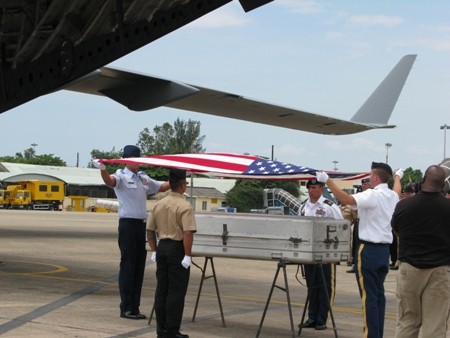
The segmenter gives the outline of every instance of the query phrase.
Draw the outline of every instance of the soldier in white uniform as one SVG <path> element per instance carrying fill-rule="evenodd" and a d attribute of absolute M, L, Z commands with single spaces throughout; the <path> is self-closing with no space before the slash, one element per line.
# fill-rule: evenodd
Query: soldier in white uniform
<path fill-rule="evenodd" d="M 401 185 L 400 181 L 403 175 L 403 170 L 399 169 L 395 172 L 393 190 L 389 188 L 387 183 L 393 175 L 392 167 L 385 163 L 372 162 L 370 180 L 372 188 L 352 195 L 339 188 L 333 180 L 324 172 L 317 172 L 316 177 L 318 181 L 326 183 L 328 187 L 332 192 L 337 200 L 346 205 L 350 205 L 357 209 L 359 217 L 359 242 L 356 260 L 357 269 L 356 275 L 361 297 L 363 312 L 363 337 L 368 338 L 382 338 L 384 331 L 384 322 L 386 301 L 384 287 L 384 282 L 389 269 L 389 245 L 392 241 L 392 230 L 390 223 L 393 212 L 398 201 L 401 190 Z"/>
<path fill-rule="evenodd" d="M 303 328 L 314 328 L 317 330 L 324 330 L 327 328 L 326 323 L 329 310 L 334 298 L 335 290 L 335 283 L 331 280 L 335 281 L 335 264 L 322 264 L 325 281 L 322 280 L 322 275 L 316 264 L 305 264 L 304 266 L 306 279 L 308 288 L 309 301 L 308 312 L 308 319 L 300 326 Z M 307 182 L 307 186 L 309 197 L 302 205 L 300 209 L 300 216 L 327 217 L 335 219 L 343 219 L 340 209 L 335 203 L 327 199 L 323 195 L 323 188 L 324 184 L 314 179 Z"/>

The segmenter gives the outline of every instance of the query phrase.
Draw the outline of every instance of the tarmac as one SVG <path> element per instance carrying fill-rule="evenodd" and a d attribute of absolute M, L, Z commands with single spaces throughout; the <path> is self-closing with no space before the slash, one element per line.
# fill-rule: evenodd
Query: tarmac
<path fill-rule="evenodd" d="M 0 337 L 156 337 L 156 321 L 154 316 L 147 320 L 132 320 L 119 317 L 119 297 L 117 281 L 120 254 L 117 243 L 117 214 L 81 212 L 50 211 L 0 210 L 0 317 Z M 195 257 L 194 261 L 200 268 L 192 266 L 181 331 L 193 338 L 236 337 L 297 337 L 299 324 L 302 318 L 307 291 L 298 265 L 286 265 L 286 284 L 282 268 L 274 284 L 278 265 L 276 261 L 265 261 L 219 258 L 206 261 L 204 257 Z M 350 268 L 343 261 L 337 268 L 336 298 L 332 310 L 335 326 L 329 317 L 327 330 L 302 329 L 301 337 L 362 337 L 362 314 L 359 295 L 354 274 L 345 272 Z M 390 271 L 385 282 L 387 303 L 385 319 L 385 337 L 395 337 L 396 307 L 395 292 L 397 271 Z M 155 264 L 151 264 L 149 255 L 141 302 L 141 312 L 151 317 L 156 283 Z M 202 289 L 199 293 L 204 263 L 207 263 Z M 272 289 L 274 289 L 266 312 L 265 307 Z M 213 265 L 216 279 L 212 273 Z"/>

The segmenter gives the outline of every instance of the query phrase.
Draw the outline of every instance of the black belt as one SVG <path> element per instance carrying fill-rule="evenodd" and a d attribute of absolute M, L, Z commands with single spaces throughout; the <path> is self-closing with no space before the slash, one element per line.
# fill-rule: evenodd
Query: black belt
<path fill-rule="evenodd" d="M 140 219 L 136 218 L 131 218 L 123 217 L 119 219 L 125 220 L 138 221 L 142 221 L 140 222 L 146 223 L 146 219 L 142 219 L 138 218 Z"/>
<path fill-rule="evenodd" d="M 362 240 L 360 240 L 360 243 L 368 245 L 379 246 L 388 246 L 391 244 L 387 243 L 378 243 L 370 242 Z"/>

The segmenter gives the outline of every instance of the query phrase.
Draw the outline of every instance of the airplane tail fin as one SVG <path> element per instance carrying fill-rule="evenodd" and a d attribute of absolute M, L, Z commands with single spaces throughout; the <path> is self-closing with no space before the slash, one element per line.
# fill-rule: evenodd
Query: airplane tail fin
<path fill-rule="evenodd" d="M 400 94 L 415 60 L 417 55 L 407 55 L 402 58 L 360 108 L 350 120 L 354 122 L 369 125 L 373 125 L 377 127 L 388 127 L 387 124 Z"/>

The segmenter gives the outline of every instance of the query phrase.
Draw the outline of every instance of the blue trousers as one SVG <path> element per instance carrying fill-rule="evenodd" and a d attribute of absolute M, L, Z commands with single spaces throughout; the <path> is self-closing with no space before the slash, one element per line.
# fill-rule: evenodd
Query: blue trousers
<path fill-rule="evenodd" d="M 384 287 L 384 282 L 389 270 L 389 244 L 377 244 L 361 241 L 359 245 L 357 259 L 357 267 L 356 276 L 362 302 L 363 319 L 364 333 L 363 337 L 368 338 L 383 338 L 385 310 L 386 302 Z"/>
<path fill-rule="evenodd" d="M 118 231 L 119 233 L 118 240 L 121 256 L 119 275 L 119 288 L 121 300 L 120 308 L 121 312 L 130 311 L 134 313 L 139 313 L 140 300 L 145 268 L 147 252 L 145 247 L 146 241 L 146 224 L 142 219 L 120 218 Z"/>
<path fill-rule="evenodd" d="M 315 321 L 316 323 L 321 325 L 326 324 L 328 313 L 330 309 L 330 305 L 333 303 L 335 291 L 335 268 L 334 264 L 322 264 L 323 274 L 323 278 L 319 265 L 315 264 L 305 264 L 304 266 L 309 298 L 308 313 L 308 318 Z"/>

